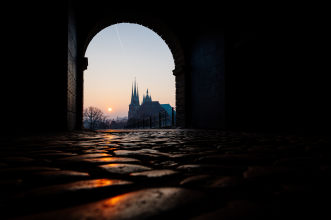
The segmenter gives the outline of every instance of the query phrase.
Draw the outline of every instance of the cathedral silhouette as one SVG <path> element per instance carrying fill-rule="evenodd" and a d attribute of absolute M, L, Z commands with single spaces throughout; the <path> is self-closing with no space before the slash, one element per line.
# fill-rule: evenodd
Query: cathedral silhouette
<path fill-rule="evenodd" d="M 139 99 L 139 93 L 138 86 L 135 80 L 132 86 L 131 101 L 129 105 L 128 118 L 128 122 L 127 127 L 139 127 L 139 122 L 141 122 L 140 126 L 144 126 L 144 120 L 148 126 L 152 128 L 157 127 L 168 127 L 173 126 L 175 119 L 175 112 L 170 104 L 160 104 L 159 101 L 152 101 L 151 95 L 147 88 L 145 96 L 143 94 L 143 100 L 141 105 Z"/>

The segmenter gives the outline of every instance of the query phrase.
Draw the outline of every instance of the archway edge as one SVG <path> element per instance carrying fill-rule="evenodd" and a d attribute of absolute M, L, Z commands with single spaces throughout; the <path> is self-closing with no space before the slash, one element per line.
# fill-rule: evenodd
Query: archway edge
<path fill-rule="evenodd" d="M 87 59 L 84 57 L 88 46 L 92 39 L 102 30 L 112 25 L 122 23 L 129 23 L 141 25 L 153 31 L 163 39 L 171 51 L 174 61 L 175 68 L 173 71 L 173 75 L 175 75 L 176 89 L 176 126 L 182 128 L 188 127 L 189 115 L 186 111 L 189 109 L 190 93 L 187 85 L 188 75 L 189 71 L 187 67 L 183 48 L 180 40 L 169 26 L 157 17 L 144 15 L 140 16 L 128 13 L 127 14 L 107 15 L 92 21 L 92 19 L 88 19 L 88 25 L 80 28 L 86 31 L 80 33 L 78 51 L 79 60 L 81 60 L 80 65 L 80 76 L 78 92 L 81 98 L 78 102 L 78 107 L 79 111 L 77 115 L 77 121 L 82 122 L 83 114 L 83 72 L 87 65 Z M 83 127 L 80 123 L 77 127 Z"/>
<path fill-rule="evenodd" d="M 89 44 L 96 35 L 104 29 L 115 24 L 126 23 L 141 25 L 151 30 L 160 36 L 165 42 L 169 48 L 172 54 L 174 60 L 175 68 L 173 71 L 174 75 L 178 74 L 178 70 L 186 67 L 184 52 L 180 41 L 171 29 L 164 23 L 159 19 L 153 17 L 149 17 L 145 16 L 141 18 L 132 18 L 129 16 L 127 17 L 123 17 L 115 19 L 116 18 L 108 18 L 108 17 L 101 19 L 95 23 L 89 31 L 84 38 L 81 50 L 81 57 L 84 57 Z"/>

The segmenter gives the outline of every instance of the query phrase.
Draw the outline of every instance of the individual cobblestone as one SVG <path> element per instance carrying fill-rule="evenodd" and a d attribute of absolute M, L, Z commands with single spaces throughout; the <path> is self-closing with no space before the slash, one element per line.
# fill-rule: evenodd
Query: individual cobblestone
<path fill-rule="evenodd" d="M 137 159 L 132 158 L 118 157 L 104 157 L 100 158 L 92 158 L 84 159 L 83 161 L 89 162 L 92 163 L 120 163 L 137 162 L 141 162 Z"/>
<path fill-rule="evenodd" d="M 134 176 L 141 176 L 153 178 L 154 176 L 154 178 L 163 177 L 171 175 L 177 174 L 178 172 L 171 170 L 153 170 L 149 171 L 145 171 L 132 173 L 129 175 Z"/>
<path fill-rule="evenodd" d="M 133 219 L 146 219 L 151 217 L 164 218 L 169 212 L 173 212 L 177 209 L 183 208 L 197 201 L 202 198 L 202 193 L 180 188 L 152 188 L 131 192 L 100 201 L 57 211 L 43 213 L 24 217 L 24 219 L 80 219 L 108 219 L 112 220 Z"/>
<path fill-rule="evenodd" d="M 152 169 L 150 168 L 145 166 L 133 164 L 122 164 L 114 163 L 112 164 L 100 165 L 100 167 L 101 167 L 107 171 L 107 172 L 121 174 L 129 174 L 135 172 L 150 170 Z"/>

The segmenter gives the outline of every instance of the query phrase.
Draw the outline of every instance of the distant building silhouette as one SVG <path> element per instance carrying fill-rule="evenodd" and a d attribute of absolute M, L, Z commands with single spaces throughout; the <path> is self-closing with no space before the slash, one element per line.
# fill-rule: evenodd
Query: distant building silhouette
<path fill-rule="evenodd" d="M 127 125 L 127 117 L 117 117 L 115 121 L 115 119 L 112 119 L 110 126 L 111 129 L 124 129 Z"/>
<path fill-rule="evenodd" d="M 160 104 L 159 101 L 152 101 L 152 98 L 148 90 L 148 88 L 145 95 L 143 95 L 143 100 L 141 105 L 140 106 L 139 97 L 138 86 L 135 79 L 133 86 L 132 84 L 132 88 L 131 101 L 129 105 L 128 120 L 128 128 L 139 121 L 146 120 L 152 120 L 154 123 L 154 127 L 156 126 L 154 121 L 158 121 L 160 116 L 161 118 L 162 116 L 162 127 L 169 126 L 173 125 L 172 124 L 172 107 L 168 104 Z"/>
<path fill-rule="evenodd" d="M 138 111 L 140 107 L 139 98 L 139 93 L 138 88 L 136 84 L 136 79 L 133 86 L 132 84 L 132 88 L 131 103 L 129 105 L 128 120 L 132 119 L 137 117 Z"/>

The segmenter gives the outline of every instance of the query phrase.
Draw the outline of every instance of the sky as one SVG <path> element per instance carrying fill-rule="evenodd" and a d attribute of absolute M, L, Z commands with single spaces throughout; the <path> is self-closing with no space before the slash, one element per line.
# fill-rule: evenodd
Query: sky
<path fill-rule="evenodd" d="M 172 72 L 174 68 L 174 61 L 170 50 L 161 37 L 152 30 L 138 24 L 120 23 L 108 27 L 99 32 L 92 40 L 89 45 L 85 55 L 88 59 L 88 68 L 84 72 L 84 108 L 91 106 L 97 107 L 103 111 L 108 118 L 122 117 L 127 116 L 131 99 L 132 84 L 135 78 L 138 85 L 140 102 L 141 102 L 147 89 L 151 95 L 153 101 L 158 101 L 162 104 L 169 104 L 175 108 L 175 77 Z M 110 113 L 107 108 L 113 108 Z"/>

